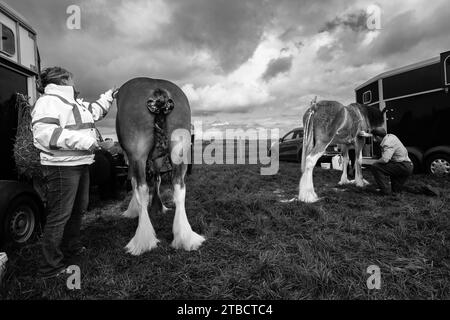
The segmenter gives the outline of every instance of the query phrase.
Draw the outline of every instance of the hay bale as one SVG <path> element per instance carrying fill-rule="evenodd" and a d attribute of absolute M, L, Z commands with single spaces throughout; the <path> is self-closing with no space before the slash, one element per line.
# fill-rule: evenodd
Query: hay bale
<path fill-rule="evenodd" d="M 18 124 L 16 137 L 14 147 L 14 157 L 19 176 L 30 180 L 35 179 L 40 179 L 43 177 L 42 168 L 40 161 L 40 151 L 33 145 L 32 120 L 31 113 L 32 107 L 28 101 L 28 97 L 21 94 L 17 94 L 16 105 L 16 109 L 18 113 Z"/>

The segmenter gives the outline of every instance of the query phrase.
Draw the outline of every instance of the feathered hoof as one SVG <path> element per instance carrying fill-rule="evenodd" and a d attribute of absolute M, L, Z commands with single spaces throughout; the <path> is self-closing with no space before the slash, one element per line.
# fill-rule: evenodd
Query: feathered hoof
<path fill-rule="evenodd" d="M 341 186 L 345 185 L 349 185 L 353 183 L 353 182 L 347 179 L 348 180 L 342 180 L 337 184 Z"/>
<path fill-rule="evenodd" d="M 197 250 L 205 240 L 206 239 L 202 236 L 192 231 L 188 232 L 175 235 L 173 241 L 171 245 L 174 249 L 183 249 L 187 251 Z"/>
<path fill-rule="evenodd" d="M 300 192 L 298 200 L 301 201 L 305 203 L 314 203 L 318 201 L 319 201 L 319 199 L 316 193 L 312 190 L 311 191 L 307 190 L 309 191 Z"/>
<path fill-rule="evenodd" d="M 127 245 L 125 248 L 128 253 L 135 256 L 138 256 L 146 252 L 156 248 L 159 241 L 155 236 L 151 236 L 146 239 L 140 238 L 136 235 Z"/>
<path fill-rule="evenodd" d="M 355 185 L 358 187 L 365 187 L 371 184 L 366 180 L 364 179 L 361 180 L 357 181 L 355 181 Z"/>

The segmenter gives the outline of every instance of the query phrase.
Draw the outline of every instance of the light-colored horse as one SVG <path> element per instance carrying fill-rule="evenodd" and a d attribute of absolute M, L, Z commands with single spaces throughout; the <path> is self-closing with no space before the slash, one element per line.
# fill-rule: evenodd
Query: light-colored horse
<path fill-rule="evenodd" d="M 193 231 L 188 221 L 185 209 L 186 186 L 184 180 L 187 168 L 186 154 L 190 148 L 191 111 L 187 98 L 180 88 L 169 81 L 146 78 L 135 78 L 124 84 L 119 90 L 117 96 L 117 109 L 116 129 L 120 144 L 126 155 L 129 165 L 129 175 L 132 181 L 133 195 L 124 216 L 130 218 L 139 217 L 139 223 L 135 235 L 126 247 L 127 251 L 134 255 L 139 255 L 156 247 L 158 242 L 155 232 L 150 220 L 147 207 L 151 204 L 151 212 L 160 211 L 166 211 L 159 197 L 159 190 L 160 180 L 159 176 L 151 177 L 148 184 L 146 168 L 148 157 L 157 152 L 155 130 L 155 114 L 149 111 L 148 106 L 149 101 L 161 103 L 164 108 L 169 100 L 173 110 L 167 114 L 165 119 L 167 136 L 170 140 L 170 153 L 173 167 L 172 176 L 172 182 L 174 190 L 174 202 L 176 206 L 173 228 L 174 239 L 171 246 L 177 249 L 197 250 L 205 239 Z M 158 161 L 153 161 L 153 171 L 159 172 Z M 176 133 L 184 133 L 184 139 Z"/>
<path fill-rule="evenodd" d="M 312 105 L 306 112 L 303 118 L 304 130 L 304 134 L 302 154 L 302 174 L 299 185 L 299 194 L 298 199 L 303 202 L 312 203 L 320 200 L 314 190 L 313 179 L 313 170 L 317 162 L 325 152 L 327 147 L 332 144 L 340 144 L 344 158 L 342 175 L 339 184 L 348 184 L 353 182 L 348 180 L 347 173 L 347 169 L 349 160 L 348 153 L 348 148 L 352 143 L 355 147 L 355 178 L 354 182 L 357 186 L 362 187 L 369 183 L 363 179 L 361 166 L 362 162 L 362 151 L 365 141 L 365 137 L 372 129 L 383 125 L 384 121 L 382 112 L 376 107 L 363 105 L 355 103 L 345 106 L 335 101 L 320 101 Z"/>

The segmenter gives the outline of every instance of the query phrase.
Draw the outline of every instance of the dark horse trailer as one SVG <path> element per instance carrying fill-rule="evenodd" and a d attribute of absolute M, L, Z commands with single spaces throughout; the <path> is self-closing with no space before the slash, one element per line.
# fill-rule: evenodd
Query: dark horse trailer
<path fill-rule="evenodd" d="M 365 104 L 378 106 L 385 114 L 385 125 L 388 132 L 397 135 L 407 148 L 415 167 L 416 172 L 424 171 L 435 174 L 450 174 L 450 50 L 434 58 L 380 74 L 356 88 L 356 102 Z M 373 157 L 378 156 L 376 146 L 372 146 L 369 152 L 365 154 L 364 162 L 370 164 Z"/>

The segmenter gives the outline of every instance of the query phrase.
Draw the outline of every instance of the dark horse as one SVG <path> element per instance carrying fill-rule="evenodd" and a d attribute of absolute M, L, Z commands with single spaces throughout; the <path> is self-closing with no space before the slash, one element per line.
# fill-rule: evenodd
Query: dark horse
<path fill-rule="evenodd" d="M 330 144 L 340 144 L 344 155 L 343 172 L 340 183 L 341 184 L 353 183 L 347 179 L 348 152 L 348 147 L 353 144 L 355 147 L 355 184 L 361 187 L 369 183 L 363 179 L 361 166 L 362 162 L 362 150 L 365 142 L 365 138 L 371 130 L 384 124 L 384 117 L 382 112 L 377 107 L 364 105 L 356 103 L 345 106 L 335 101 L 320 101 L 312 105 L 306 112 L 303 118 L 304 130 L 304 134 L 302 154 L 302 174 L 299 185 L 299 200 L 307 203 L 316 202 L 318 198 L 314 190 L 313 181 L 313 170 L 316 163 Z"/>
<path fill-rule="evenodd" d="M 132 183 L 133 195 L 124 216 L 130 218 L 139 217 L 139 223 L 135 235 L 126 247 L 127 251 L 134 255 L 139 255 L 156 247 L 158 242 L 147 209 L 151 202 L 151 212 L 160 211 L 165 209 L 159 197 L 159 189 L 160 179 L 158 175 L 151 177 L 147 183 L 146 165 L 148 157 L 156 152 L 155 123 L 155 114 L 150 112 L 148 106 L 149 99 L 156 97 L 172 104 L 173 110 L 167 114 L 165 120 L 167 137 L 170 138 L 169 149 L 172 166 L 172 182 L 174 190 L 173 196 L 176 207 L 173 228 L 174 239 L 171 246 L 177 249 L 197 250 L 205 239 L 192 230 L 187 218 L 185 207 L 186 186 L 184 180 L 189 160 L 191 115 L 188 99 L 179 87 L 169 81 L 146 78 L 135 78 L 124 84 L 119 90 L 117 96 L 117 109 L 116 128 L 119 142 L 127 157 L 129 165 L 129 174 Z M 152 169 L 159 173 L 158 162 L 154 160 Z"/>

